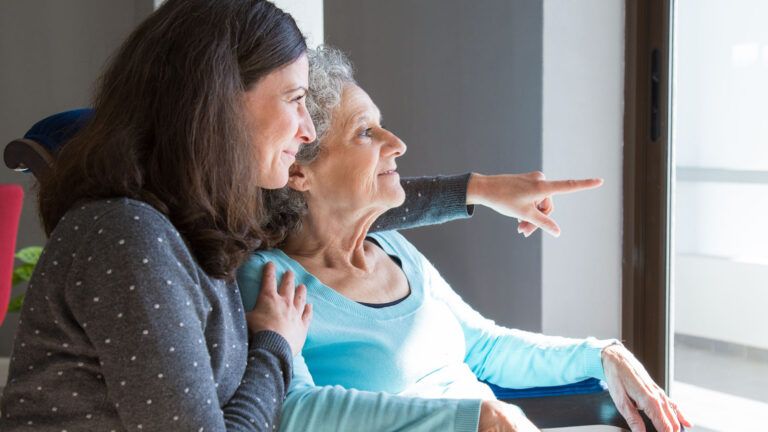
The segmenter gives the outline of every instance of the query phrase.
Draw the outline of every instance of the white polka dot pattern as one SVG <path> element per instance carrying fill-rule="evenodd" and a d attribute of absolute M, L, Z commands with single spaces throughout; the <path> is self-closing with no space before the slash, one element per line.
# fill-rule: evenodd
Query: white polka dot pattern
<path fill-rule="evenodd" d="M 10 366 L 9 380 L 1 402 L 0 431 L 33 424 L 42 431 L 41 423 L 59 425 L 57 430 L 199 430 L 203 431 L 254 430 L 254 424 L 244 419 L 253 418 L 271 429 L 279 417 L 280 406 L 287 390 L 287 380 L 275 376 L 290 371 L 291 353 L 286 341 L 276 333 L 262 332 L 249 339 L 240 294 L 235 283 L 212 279 L 200 268 L 181 237 L 165 217 L 146 204 L 120 198 L 108 203 L 99 200 L 71 210 L 56 228 L 38 266 L 27 295 Z M 255 393 L 264 396 L 258 401 L 252 397 Z"/>

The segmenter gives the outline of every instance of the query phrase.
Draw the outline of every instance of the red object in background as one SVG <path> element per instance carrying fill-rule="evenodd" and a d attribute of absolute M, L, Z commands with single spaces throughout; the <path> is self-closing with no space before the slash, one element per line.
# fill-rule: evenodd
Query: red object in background
<path fill-rule="evenodd" d="M 21 186 L 13 184 L 0 184 L 0 324 L 2 324 L 6 314 L 11 293 L 11 285 L 17 234 L 23 199 L 23 190 Z"/>

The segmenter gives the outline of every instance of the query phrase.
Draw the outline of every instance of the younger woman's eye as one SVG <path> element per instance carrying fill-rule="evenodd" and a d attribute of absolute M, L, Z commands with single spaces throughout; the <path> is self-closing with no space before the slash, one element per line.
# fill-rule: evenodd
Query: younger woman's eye
<path fill-rule="evenodd" d="M 297 96 L 291 101 L 295 102 L 298 102 L 305 98 L 306 96 L 306 94 L 302 94 Z"/>

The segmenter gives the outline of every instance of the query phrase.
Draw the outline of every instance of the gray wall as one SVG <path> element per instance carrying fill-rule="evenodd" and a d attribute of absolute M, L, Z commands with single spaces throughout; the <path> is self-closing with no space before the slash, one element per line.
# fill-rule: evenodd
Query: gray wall
<path fill-rule="evenodd" d="M 325 42 L 343 48 L 351 57 L 357 69 L 357 78 L 383 112 L 385 125 L 408 143 L 408 152 L 398 163 L 402 175 L 416 175 L 473 171 L 491 173 L 531 171 L 542 167 L 542 3 L 537 0 L 487 0 L 470 2 L 458 0 L 325 0 Z M 482 313 L 502 324 L 538 331 L 542 328 L 541 255 L 542 251 L 540 232 L 527 240 L 518 235 L 515 222 L 480 207 L 471 220 L 406 232 L 407 237 L 424 252 L 459 293 Z"/>
<path fill-rule="evenodd" d="M 152 0 L 19 0 L 1 0 L 0 5 L 0 148 L 13 139 L 22 136 L 34 122 L 50 114 L 89 104 L 93 84 L 107 58 L 136 24 L 152 10 Z M 0 168 L 0 183 L 19 183 L 25 186 L 26 196 L 17 243 L 18 247 L 44 244 L 45 237 L 39 227 L 32 187 L 32 177 L 10 171 L 3 164 Z M 9 355 L 18 319 L 18 315 L 9 315 L 0 328 L 0 357 Z M 17 287 L 13 294 L 21 291 L 24 287 Z"/>

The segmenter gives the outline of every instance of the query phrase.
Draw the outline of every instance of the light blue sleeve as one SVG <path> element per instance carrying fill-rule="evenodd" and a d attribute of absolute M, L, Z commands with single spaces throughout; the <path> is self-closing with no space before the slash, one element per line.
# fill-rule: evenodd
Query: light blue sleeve
<path fill-rule="evenodd" d="M 464 331 L 467 349 L 465 361 L 478 378 L 503 387 L 512 388 L 525 388 L 562 385 L 574 383 L 590 378 L 604 379 L 601 357 L 602 348 L 618 342 L 616 340 L 578 339 L 551 336 L 498 326 L 491 320 L 484 317 L 467 304 L 452 289 L 435 268 L 423 255 L 419 253 L 426 282 L 429 286 L 432 296 L 447 305 L 458 319 Z"/>
<path fill-rule="evenodd" d="M 473 399 L 432 399 L 398 396 L 382 392 L 373 392 L 348 389 L 338 386 L 316 387 L 302 356 L 295 356 L 294 361 L 293 377 L 288 394 L 284 402 L 280 426 L 280 430 L 285 432 L 312 431 L 322 432 L 351 431 L 439 431 L 477 432 L 481 401 Z"/>
<path fill-rule="evenodd" d="M 430 399 L 398 396 L 382 392 L 359 391 L 338 386 L 316 386 L 304 359 L 300 354 L 293 357 L 293 373 L 288 393 L 283 405 L 280 424 L 280 431 L 334 431 L 344 430 L 399 431 L 436 431 L 477 432 L 481 401 L 477 399 Z M 255 254 L 242 266 L 238 269 L 237 280 L 246 311 L 252 309 L 258 296 L 264 265 L 271 260 L 276 264 L 276 273 L 279 279 L 287 267 L 279 258 L 267 251 Z"/>

